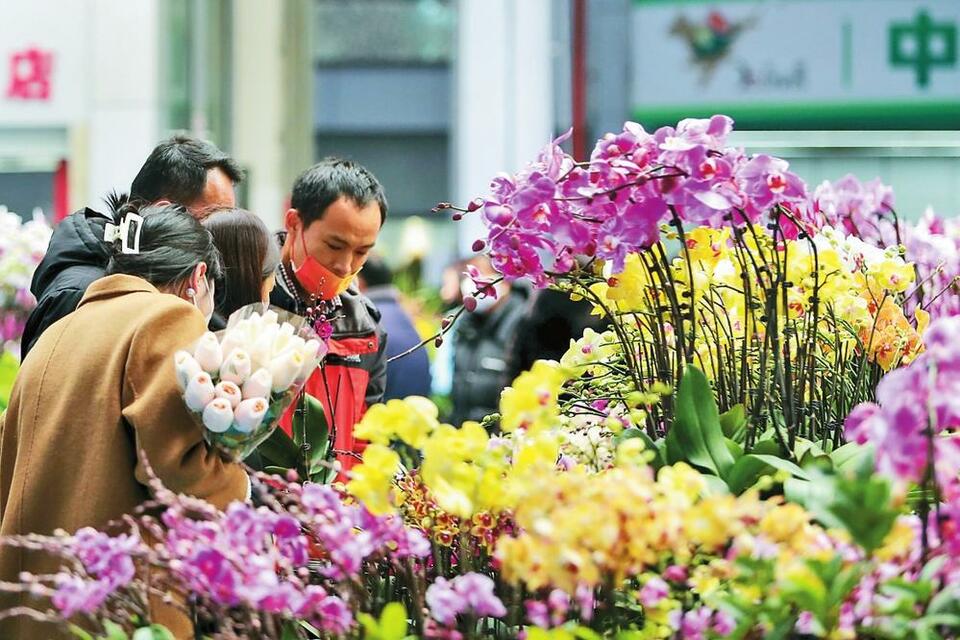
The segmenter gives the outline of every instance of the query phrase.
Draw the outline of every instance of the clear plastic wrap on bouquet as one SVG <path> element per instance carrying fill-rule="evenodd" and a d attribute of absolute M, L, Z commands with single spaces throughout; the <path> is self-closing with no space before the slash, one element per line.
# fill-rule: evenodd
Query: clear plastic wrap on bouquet
<path fill-rule="evenodd" d="M 226 330 L 206 333 L 188 349 L 177 352 L 175 359 L 176 376 L 187 408 L 200 424 L 206 441 L 234 459 L 242 460 L 273 433 L 284 413 L 297 397 L 309 377 L 326 355 L 327 347 L 304 317 L 261 303 L 244 306 L 230 316 Z"/>

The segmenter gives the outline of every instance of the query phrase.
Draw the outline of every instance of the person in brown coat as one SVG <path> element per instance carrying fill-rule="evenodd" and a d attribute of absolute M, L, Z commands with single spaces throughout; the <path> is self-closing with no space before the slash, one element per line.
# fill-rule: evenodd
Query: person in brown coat
<path fill-rule="evenodd" d="M 220 259 L 209 232 L 181 208 L 167 205 L 144 208 L 139 228 L 129 227 L 125 252 L 117 239 L 105 276 L 91 284 L 75 312 L 54 323 L 41 337 L 19 370 L 6 414 L 0 424 L 0 535 L 33 533 L 48 534 L 59 528 L 71 532 L 87 525 L 102 529 L 151 498 L 145 469 L 137 457 L 140 450 L 166 488 L 207 500 L 220 509 L 249 495 L 249 480 L 241 465 L 227 461 L 205 444 L 200 428 L 187 411 L 175 380 L 174 353 L 202 336 L 213 308 L 213 278 L 221 274 Z M 44 575 L 58 571 L 57 558 L 0 544 L 0 581 L 18 582 L 21 571 Z M 59 628 L 20 616 L 0 621 L 0 639 L 61 637 Z M 177 637 L 193 637 L 189 619 L 172 607 L 155 606 L 151 621 L 168 625 Z M 38 606 L 25 594 L 0 593 L 0 611 L 19 606 Z"/>

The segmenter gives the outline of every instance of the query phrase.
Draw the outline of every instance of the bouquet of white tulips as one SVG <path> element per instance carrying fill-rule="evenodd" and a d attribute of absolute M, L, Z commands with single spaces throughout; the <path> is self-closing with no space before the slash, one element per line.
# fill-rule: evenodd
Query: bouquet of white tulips
<path fill-rule="evenodd" d="M 320 340 L 305 318 L 262 304 L 253 304 L 242 308 L 231 315 L 226 330 L 215 333 L 208 332 L 189 350 L 178 351 L 175 357 L 176 375 L 187 407 L 202 425 L 206 441 L 237 459 L 243 459 L 272 434 L 283 414 L 297 396 L 310 375 L 319 365 L 327 351 L 326 343 Z"/>

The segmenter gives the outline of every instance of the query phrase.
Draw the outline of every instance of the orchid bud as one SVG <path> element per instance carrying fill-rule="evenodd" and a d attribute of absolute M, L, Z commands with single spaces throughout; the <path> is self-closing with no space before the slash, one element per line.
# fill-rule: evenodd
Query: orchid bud
<path fill-rule="evenodd" d="M 467 209 L 468 212 L 473 212 L 477 210 L 481 207 L 481 203 L 477 200 L 473 200 L 468 204 Z"/>
<path fill-rule="evenodd" d="M 463 306 L 468 312 L 472 312 L 476 310 L 477 306 L 477 301 L 475 297 L 468 295 L 463 298 Z"/>
<path fill-rule="evenodd" d="M 482 239 L 476 239 L 473 243 L 471 248 L 473 252 L 480 252 L 485 248 L 486 244 Z"/>

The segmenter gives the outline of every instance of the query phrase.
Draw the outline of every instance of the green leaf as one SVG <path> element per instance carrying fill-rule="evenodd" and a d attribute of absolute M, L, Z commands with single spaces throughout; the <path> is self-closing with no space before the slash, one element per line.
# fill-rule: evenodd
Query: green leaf
<path fill-rule="evenodd" d="M 685 460 L 720 477 L 725 477 L 734 463 L 733 457 L 727 448 L 719 420 L 719 414 L 710 385 L 703 373 L 693 365 L 687 365 L 678 389 L 675 419 L 668 436 L 673 436 Z"/>
<path fill-rule="evenodd" d="M 167 628 L 162 625 L 157 624 L 153 624 L 148 627 L 142 627 L 136 630 L 132 636 L 132 640 L 175 640 L 174 636 Z"/>
<path fill-rule="evenodd" d="M 820 445 L 805 438 L 797 437 L 795 440 L 793 457 L 798 460 L 802 460 L 808 453 L 812 453 L 812 455 L 825 455 L 825 453 Z"/>
<path fill-rule="evenodd" d="M 869 552 L 880 547 L 900 512 L 891 505 L 891 487 L 888 479 L 872 474 L 872 465 L 860 465 L 855 473 L 847 475 L 828 474 L 816 469 L 810 470 L 811 478 L 810 492 L 796 500 L 804 506 L 825 526 L 843 528 L 847 530 L 855 542 Z"/>
<path fill-rule="evenodd" d="M 865 456 L 869 456 L 871 453 L 870 447 L 858 444 L 859 443 L 851 442 L 841 446 L 829 454 L 832 461 L 835 467 L 840 470 L 845 470 L 856 466 Z"/>
<path fill-rule="evenodd" d="M 106 635 L 102 636 L 103 640 L 128 640 L 129 637 L 121 626 L 109 620 L 103 622 Z"/>
<path fill-rule="evenodd" d="M 727 437 L 724 437 L 724 441 L 728 450 L 735 461 L 742 457 L 744 454 L 744 450 L 742 446 L 737 442 Z"/>
<path fill-rule="evenodd" d="M 746 431 L 747 422 L 745 410 L 743 404 L 737 404 L 719 416 L 720 425 L 724 436 L 740 444 L 744 442 Z"/>
<path fill-rule="evenodd" d="M 723 495 L 731 493 L 731 492 L 726 482 L 720 477 L 707 474 L 703 475 L 703 477 L 706 482 L 707 488 L 707 493 L 711 495 Z"/>
<path fill-rule="evenodd" d="M 769 455 L 782 456 L 783 453 L 779 444 L 774 437 L 760 437 L 754 445 L 750 452 L 756 454 L 765 454 Z"/>
<path fill-rule="evenodd" d="M 288 469 L 296 469 L 299 456 L 299 449 L 292 439 L 281 429 L 277 427 L 270 437 L 257 447 L 257 451 L 265 464 L 265 469 L 276 467 L 284 471 Z"/>
<path fill-rule="evenodd" d="M 93 636 L 88 632 L 78 626 L 74 624 L 69 624 L 69 631 L 77 638 L 81 640 L 95 640 Z"/>
<path fill-rule="evenodd" d="M 634 427 L 632 427 L 624 430 L 614 438 L 614 445 L 617 446 L 622 442 L 629 439 L 636 438 L 642 440 L 645 446 L 645 451 L 651 452 L 654 456 L 650 463 L 654 470 L 657 470 L 665 464 L 664 454 L 660 446 L 644 431 Z"/>
<path fill-rule="evenodd" d="M 925 616 L 920 622 L 927 627 L 938 627 L 942 626 L 947 627 L 952 630 L 960 629 L 960 615 L 948 614 L 936 614 Z M 950 637 L 955 637 L 951 635 Z"/>
<path fill-rule="evenodd" d="M 947 562 L 947 558 L 944 556 L 938 556 L 933 558 L 924 565 L 918 577 L 919 581 L 932 582 L 936 576 Z"/>
<path fill-rule="evenodd" d="M 315 466 L 318 461 L 326 460 L 329 450 L 329 430 L 326 417 L 322 403 L 307 393 L 305 405 L 306 420 L 305 429 L 305 439 L 310 445 L 310 467 Z"/>
<path fill-rule="evenodd" d="M 282 629 L 281 640 L 300 640 L 301 636 L 299 632 L 298 625 L 292 621 L 286 621 L 283 625 Z"/>
<path fill-rule="evenodd" d="M 955 613 L 960 614 L 960 587 L 950 586 L 945 588 L 933 596 L 929 603 L 926 611 L 930 614 Z"/>
<path fill-rule="evenodd" d="M 809 475 L 800 467 L 791 461 L 776 455 L 772 455 L 752 453 L 745 457 L 752 457 L 762 462 L 779 471 L 783 471 L 789 474 L 793 477 L 806 480 L 809 480 Z"/>
<path fill-rule="evenodd" d="M 738 495 L 753 486 L 763 475 L 769 475 L 772 467 L 755 456 L 751 454 L 747 454 L 736 460 L 727 478 L 727 483 L 731 492 Z"/>

